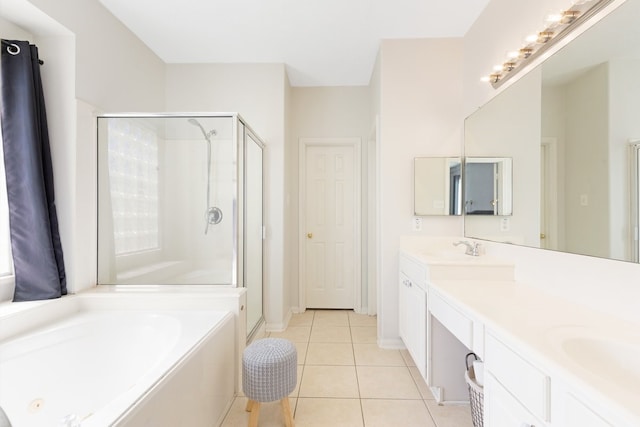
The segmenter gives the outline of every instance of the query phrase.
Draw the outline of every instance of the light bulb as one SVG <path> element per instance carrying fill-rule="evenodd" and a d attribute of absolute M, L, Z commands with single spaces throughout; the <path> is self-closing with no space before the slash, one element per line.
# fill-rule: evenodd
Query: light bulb
<path fill-rule="evenodd" d="M 533 43 L 537 41 L 538 39 L 538 34 L 529 34 L 525 39 L 526 42 L 529 43 Z"/>

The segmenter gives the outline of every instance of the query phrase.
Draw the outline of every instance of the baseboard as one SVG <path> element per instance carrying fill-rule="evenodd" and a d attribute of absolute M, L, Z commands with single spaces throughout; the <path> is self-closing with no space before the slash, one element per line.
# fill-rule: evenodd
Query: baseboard
<path fill-rule="evenodd" d="M 293 309 L 290 309 L 287 313 L 283 322 L 281 323 L 267 323 L 265 324 L 265 328 L 266 332 L 282 332 L 287 328 L 293 314 Z"/>
<path fill-rule="evenodd" d="M 380 348 L 386 349 L 390 349 L 401 350 L 406 348 L 402 339 L 398 337 L 399 338 L 387 339 L 378 339 L 377 343 Z"/>

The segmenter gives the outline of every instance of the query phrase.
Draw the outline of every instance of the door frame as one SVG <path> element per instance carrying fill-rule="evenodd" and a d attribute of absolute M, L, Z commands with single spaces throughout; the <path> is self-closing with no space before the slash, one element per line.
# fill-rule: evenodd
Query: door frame
<path fill-rule="evenodd" d="M 540 212 L 541 217 L 544 216 L 545 230 L 540 230 L 539 234 L 545 232 L 545 248 L 555 250 L 559 250 L 559 205 L 558 201 L 559 197 L 558 190 L 558 141 L 556 137 L 541 137 L 541 152 L 543 156 L 540 163 L 544 162 L 544 169 L 546 173 L 546 178 L 544 181 L 545 188 L 540 187 L 541 198 L 544 198 L 544 208 L 545 212 Z"/>
<path fill-rule="evenodd" d="M 362 252 L 361 230 L 362 222 L 361 214 L 362 210 L 362 202 L 361 151 L 361 137 L 349 137 L 347 138 L 300 138 L 299 163 L 299 183 L 298 188 L 299 196 L 298 215 L 299 219 L 298 242 L 299 251 L 298 262 L 299 284 L 298 282 L 299 308 L 300 312 L 305 312 L 307 307 L 306 300 L 306 210 L 306 156 L 308 147 L 330 147 L 335 146 L 352 147 L 354 151 L 353 167 L 356 205 L 354 211 L 354 260 L 356 264 L 354 268 L 355 287 L 354 292 L 354 311 L 360 312 L 362 308 L 362 280 L 361 276 Z"/>

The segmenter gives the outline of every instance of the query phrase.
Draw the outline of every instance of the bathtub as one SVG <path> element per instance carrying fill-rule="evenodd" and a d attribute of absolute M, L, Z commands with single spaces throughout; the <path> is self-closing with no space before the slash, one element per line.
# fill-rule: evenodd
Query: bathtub
<path fill-rule="evenodd" d="M 15 427 L 62 426 L 66 427 L 211 426 L 219 425 L 234 396 L 237 366 L 235 317 L 232 312 L 205 308 L 202 299 L 190 306 L 188 297 L 176 300 L 176 296 L 136 295 L 103 295 L 95 293 L 67 297 L 22 311 L 16 320 L 13 315 L 0 319 L 4 340 L 0 335 L 0 404 Z"/>

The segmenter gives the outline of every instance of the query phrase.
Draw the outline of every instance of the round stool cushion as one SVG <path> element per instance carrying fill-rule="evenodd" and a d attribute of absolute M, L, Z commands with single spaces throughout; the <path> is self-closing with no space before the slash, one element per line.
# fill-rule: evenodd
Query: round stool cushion
<path fill-rule="evenodd" d="M 244 349 L 243 353 L 242 380 L 244 393 L 249 399 L 259 402 L 268 402 L 280 400 L 287 396 L 295 389 L 297 378 L 297 354 L 295 346 L 289 340 L 278 338 L 263 338 L 255 341 Z"/>

